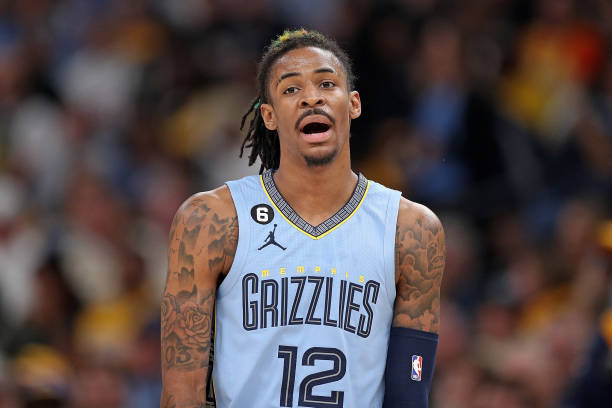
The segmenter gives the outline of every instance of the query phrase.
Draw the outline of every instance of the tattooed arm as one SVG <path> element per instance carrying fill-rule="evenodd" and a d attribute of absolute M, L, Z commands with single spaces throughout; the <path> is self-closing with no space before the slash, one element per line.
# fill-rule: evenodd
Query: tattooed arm
<path fill-rule="evenodd" d="M 423 331 L 438 333 L 439 329 L 440 307 L 440 286 L 445 263 L 445 238 L 443 229 L 439 220 L 430 210 L 423 206 L 401 198 L 397 224 L 395 257 L 396 261 L 396 295 L 393 326 L 410 328 Z"/>
<path fill-rule="evenodd" d="M 196 194 L 185 201 L 176 214 L 171 227 L 168 252 L 168 270 L 162 303 L 161 318 L 162 374 L 163 388 L 161 402 L 161 408 L 196 408 L 205 407 L 212 325 L 214 321 L 213 310 L 217 286 L 229 270 L 234 258 L 238 236 L 238 223 L 234 205 L 227 186 L 209 192 Z"/>
<path fill-rule="evenodd" d="M 396 295 L 392 325 L 390 333 L 385 374 L 385 387 L 384 408 L 427 408 L 429 392 L 433 376 L 438 338 L 440 310 L 440 285 L 445 262 L 445 241 L 443 229 L 437 217 L 425 207 L 401 198 L 397 221 L 395 255 L 396 261 Z"/>

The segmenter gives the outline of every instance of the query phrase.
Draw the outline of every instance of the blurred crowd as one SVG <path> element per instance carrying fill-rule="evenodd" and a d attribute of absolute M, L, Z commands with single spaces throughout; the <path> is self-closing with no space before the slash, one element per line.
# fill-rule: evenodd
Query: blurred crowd
<path fill-rule="evenodd" d="M 612 407 L 612 113 L 612 3 L 607 0 L 183 0 L 0 0 L 0 407 L 140 408 L 160 405 L 159 301 L 166 271 L 167 236 L 172 215 L 188 195 L 258 171 L 237 157 L 243 137 L 238 124 L 254 93 L 256 62 L 264 46 L 285 28 L 312 27 L 334 37 L 352 56 L 363 106 L 362 117 L 353 122 L 351 142 L 354 168 L 370 178 L 402 191 L 405 197 L 426 204 L 439 214 L 447 232 L 447 266 L 442 289 L 442 322 L 431 404 L 435 408 Z"/>

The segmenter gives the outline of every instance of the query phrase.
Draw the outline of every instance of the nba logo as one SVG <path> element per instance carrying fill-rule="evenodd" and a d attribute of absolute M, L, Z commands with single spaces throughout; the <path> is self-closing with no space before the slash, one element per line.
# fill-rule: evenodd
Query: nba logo
<path fill-rule="evenodd" d="M 422 369 L 422 356 L 418 355 L 412 355 L 412 370 L 411 379 L 417 381 L 421 381 Z"/>

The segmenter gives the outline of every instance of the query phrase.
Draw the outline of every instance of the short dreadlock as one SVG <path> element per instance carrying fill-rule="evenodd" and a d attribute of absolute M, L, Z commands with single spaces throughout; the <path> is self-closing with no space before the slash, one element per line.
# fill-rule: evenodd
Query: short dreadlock
<path fill-rule="evenodd" d="M 280 161 L 280 147 L 278 134 L 276 130 L 272 131 L 266 128 L 259 108 L 260 104 L 269 102 L 268 84 L 270 69 L 278 59 L 291 50 L 307 47 L 314 47 L 331 52 L 339 60 L 343 67 L 346 75 L 348 88 L 351 92 L 354 87 L 354 77 L 349 57 L 334 40 L 328 38 L 318 32 L 301 29 L 292 31 L 287 30 L 273 41 L 266 49 L 258 65 L 257 78 L 257 95 L 252 102 L 249 109 L 242 118 L 240 130 L 242 130 L 249 115 L 253 113 L 245 138 L 241 146 L 240 155 L 242 158 L 245 148 L 251 149 L 249 157 L 249 165 L 253 164 L 259 156 L 262 162 L 260 173 L 265 169 L 278 168 Z"/>

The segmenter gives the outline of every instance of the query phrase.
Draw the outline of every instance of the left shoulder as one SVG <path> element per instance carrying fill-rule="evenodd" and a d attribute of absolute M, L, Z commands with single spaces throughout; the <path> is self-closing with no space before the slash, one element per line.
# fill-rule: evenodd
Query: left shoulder
<path fill-rule="evenodd" d="M 425 231 L 430 232 L 434 235 L 444 234 L 442 225 L 439 219 L 434 212 L 424 205 L 411 201 L 401 196 L 399 204 L 397 224 L 398 231 L 408 229 L 412 229 L 416 231 Z"/>

